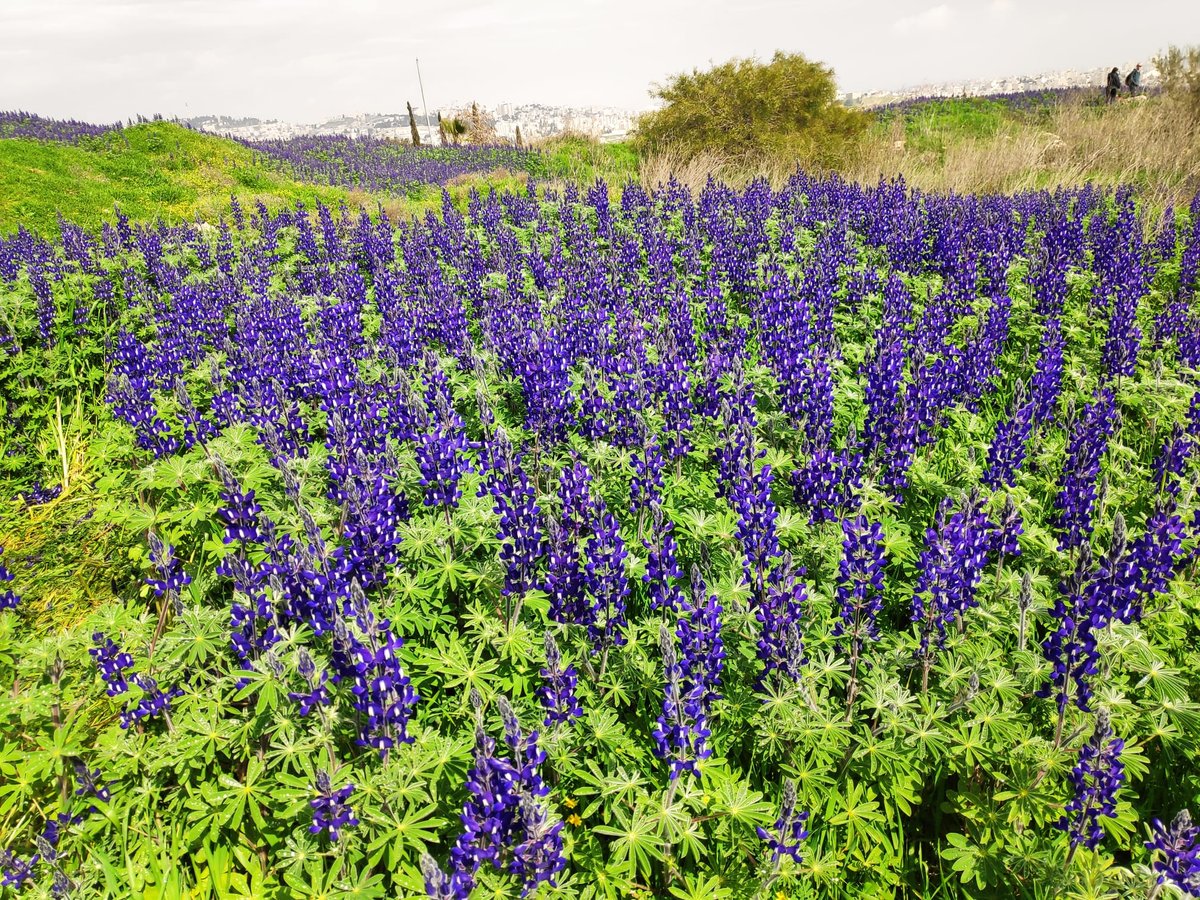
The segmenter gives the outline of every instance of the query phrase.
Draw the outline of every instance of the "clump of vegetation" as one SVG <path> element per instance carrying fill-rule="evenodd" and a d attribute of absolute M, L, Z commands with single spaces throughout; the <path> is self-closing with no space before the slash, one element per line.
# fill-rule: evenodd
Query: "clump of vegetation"
<path fill-rule="evenodd" d="M 1179 101 L 1190 117 L 1196 122 L 1200 122 L 1200 45 L 1183 48 L 1172 45 L 1161 55 L 1155 58 L 1155 64 L 1159 71 L 1164 91 L 1174 100 Z"/>
<path fill-rule="evenodd" d="M 652 92 L 665 103 L 662 108 L 642 116 L 638 122 L 636 144 L 644 152 L 670 152 L 685 160 L 705 154 L 715 154 L 740 164 L 760 164 L 779 157 L 824 167 L 837 163 L 869 124 L 869 117 L 863 112 L 849 109 L 837 102 L 834 74 L 830 68 L 799 55 L 777 52 L 768 64 L 751 59 L 734 59 L 706 71 L 678 74 Z"/>

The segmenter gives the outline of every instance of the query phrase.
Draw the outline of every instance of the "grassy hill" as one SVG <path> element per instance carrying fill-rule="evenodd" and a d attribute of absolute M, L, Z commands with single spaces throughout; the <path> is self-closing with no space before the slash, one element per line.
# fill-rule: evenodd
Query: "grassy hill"
<path fill-rule="evenodd" d="M 0 234 L 11 232 L 20 225 L 41 231 L 55 228 L 57 214 L 90 229 L 112 218 L 114 203 L 134 220 L 161 218 L 172 221 L 215 216 L 228 211 L 231 194 L 246 206 L 260 199 L 270 205 L 318 200 L 334 204 L 346 199 L 354 208 L 369 201 L 365 194 L 296 182 L 254 163 L 252 151 L 236 142 L 164 122 L 142 124 L 72 145 L 23 139 L 0 139 Z"/>

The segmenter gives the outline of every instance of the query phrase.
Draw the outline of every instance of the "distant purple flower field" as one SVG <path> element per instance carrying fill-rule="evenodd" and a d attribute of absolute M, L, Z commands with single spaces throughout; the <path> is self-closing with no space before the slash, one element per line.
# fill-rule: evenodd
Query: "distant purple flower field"
<path fill-rule="evenodd" d="M 266 165 L 283 171 L 303 181 L 378 192 L 401 192 L 415 185 L 431 184 L 440 185 L 462 175 L 502 169 L 529 171 L 536 166 L 539 153 L 504 145 L 455 147 L 435 146 L 414 147 L 393 141 L 368 137 L 353 138 L 334 135 L 316 135 L 277 140 L 242 142 L 261 154 Z"/>
<path fill-rule="evenodd" d="M 98 137 L 111 131 L 123 129 L 123 123 L 104 124 L 100 125 L 73 120 L 57 120 L 22 111 L 0 111 L 0 138 L 27 138 L 64 143 L 77 143 L 81 138 Z"/>
<path fill-rule="evenodd" d="M 505 169 L 535 173 L 540 156 L 536 151 L 520 150 L 508 145 L 467 146 L 463 147 L 431 146 L 414 147 L 386 139 L 332 135 L 316 135 L 264 141 L 251 141 L 230 137 L 255 151 L 261 164 L 305 182 L 385 193 L 404 192 L 419 185 L 442 185 L 459 176 Z M 124 123 L 100 124 L 47 118 L 22 111 L 0 111 L 0 138 L 22 138 L 73 144 L 125 128 Z"/>

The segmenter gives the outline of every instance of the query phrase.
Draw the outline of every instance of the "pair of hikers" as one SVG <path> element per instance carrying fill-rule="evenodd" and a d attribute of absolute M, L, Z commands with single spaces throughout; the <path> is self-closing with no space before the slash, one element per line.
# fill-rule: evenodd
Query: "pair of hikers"
<path fill-rule="evenodd" d="M 1108 103 L 1115 102 L 1120 92 L 1122 81 L 1118 67 L 1114 67 L 1107 75 L 1106 98 Z M 1129 96 L 1136 96 L 1140 91 L 1140 82 L 1142 65 L 1138 63 L 1126 76 L 1123 83 L 1129 92 Z"/>

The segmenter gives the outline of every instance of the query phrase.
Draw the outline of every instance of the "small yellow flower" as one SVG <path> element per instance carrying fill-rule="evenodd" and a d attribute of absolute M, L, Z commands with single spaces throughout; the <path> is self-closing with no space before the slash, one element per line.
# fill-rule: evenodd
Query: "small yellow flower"
<path fill-rule="evenodd" d="M 566 808 L 571 809 L 575 809 L 577 805 L 577 801 L 569 796 L 564 799 L 563 803 Z"/>
<path fill-rule="evenodd" d="M 568 824 L 577 827 L 582 824 L 582 820 L 580 816 L 576 813 L 572 813 L 566 820 Z"/>
<path fill-rule="evenodd" d="M 777 891 L 775 895 L 774 900 L 788 900 L 787 895 L 782 891 Z"/>

